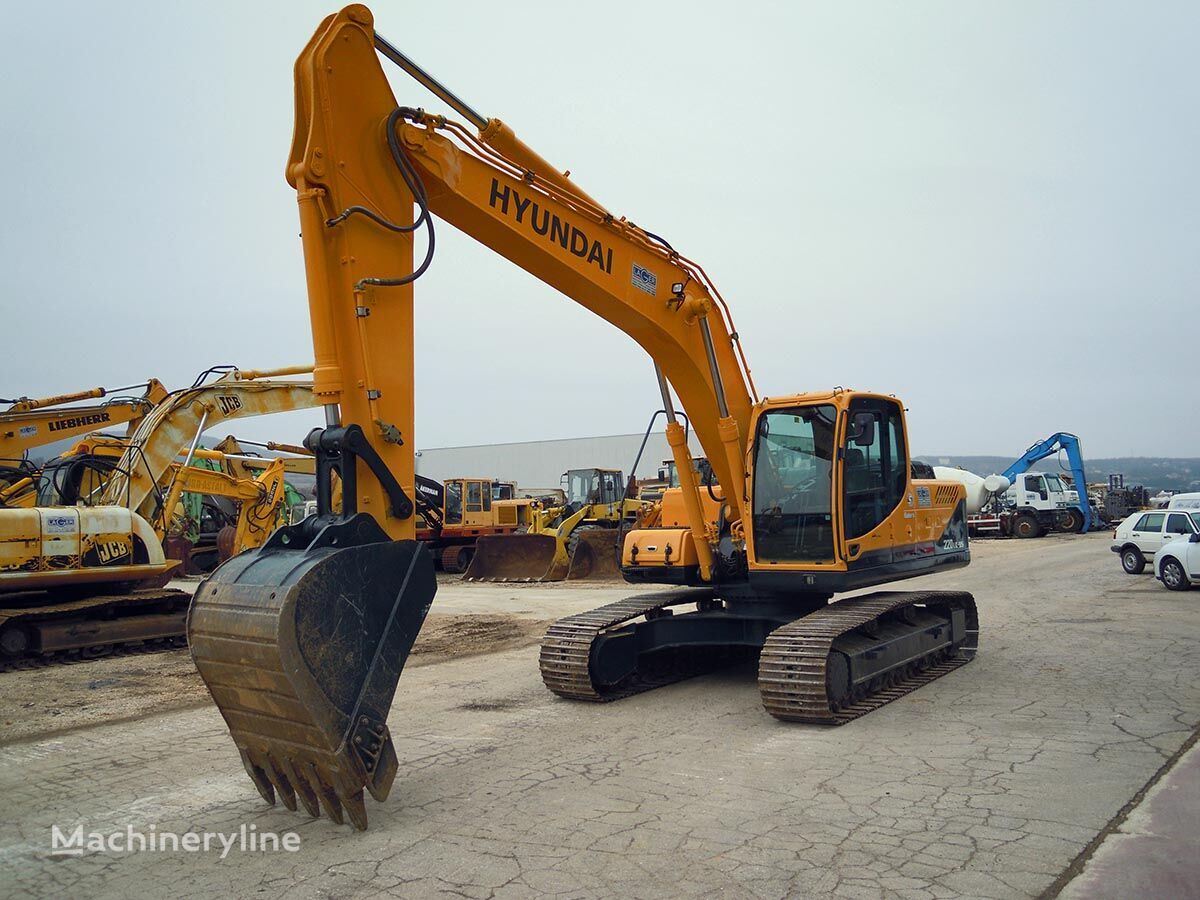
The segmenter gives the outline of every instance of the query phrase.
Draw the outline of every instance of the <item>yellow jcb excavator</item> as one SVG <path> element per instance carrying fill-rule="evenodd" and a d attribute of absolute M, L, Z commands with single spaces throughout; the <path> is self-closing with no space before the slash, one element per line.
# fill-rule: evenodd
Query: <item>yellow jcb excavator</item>
<path fill-rule="evenodd" d="M 292 367 L 271 372 L 233 372 L 212 383 L 174 392 L 143 418 L 118 459 L 105 454 L 70 454 L 45 466 L 38 480 L 39 507 L 0 510 L 0 664 L 61 651 L 106 652 L 113 644 L 178 637 L 183 633 L 187 594 L 161 588 L 180 564 L 165 557 L 161 542 L 172 507 L 164 504 L 164 492 L 176 469 L 176 457 L 186 447 L 193 453 L 204 430 L 228 420 L 312 407 L 314 403 L 310 382 L 275 379 L 311 371 L 310 367 Z M 202 477 L 184 471 L 180 491 L 191 477 Z"/>
<path fill-rule="evenodd" d="M 327 423 L 305 439 L 317 460 L 318 513 L 221 566 L 196 592 L 187 629 L 193 657 L 263 798 L 367 827 L 364 791 L 385 798 L 400 766 L 386 723 L 398 678 L 437 589 L 432 560 L 415 540 L 413 424 L 413 284 L 432 264 L 435 215 L 548 283 L 636 340 L 655 361 L 685 513 L 683 525 L 630 531 L 623 546 L 627 578 L 677 586 L 560 620 L 545 635 L 540 660 L 544 684 L 562 697 L 607 702 L 756 655 L 763 704 L 781 719 L 830 724 L 848 721 L 969 660 L 976 650 L 977 620 L 973 597 L 962 592 L 878 592 L 830 602 L 835 594 L 968 564 L 962 485 L 912 479 L 904 407 L 891 395 L 841 389 L 757 398 L 728 310 L 705 271 L 660 237 L 609 211 L 520 141 L 502 121 L 481 116 L 376 32 L 370 10 L 355 4 L 325 19 L 295 64 L 296 121 L 286 178 L 297 190 L 315 355 L 314 389 Z M 396 102 L 376 52 L 411 74 L 477 129 Z M 671 391 L 681 402 L 721 488 L 722 515 L 709 527 Z M 344 483 L 343 512 L 332 514 L 328 474 L 339 468 Z M 428 236 L 421 263 L 414 264 L 414 232 Z"/>

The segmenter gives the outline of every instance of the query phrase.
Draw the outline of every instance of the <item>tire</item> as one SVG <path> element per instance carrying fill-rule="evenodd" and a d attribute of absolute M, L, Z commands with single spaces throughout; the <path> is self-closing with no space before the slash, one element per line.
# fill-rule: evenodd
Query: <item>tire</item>
<path fill-rule="evenodd" d="M 1065 511 L 1059 530 L 1066 533 L 1080 533 L 1083 527 L 1084 521 L 1082 513 L 1076 508 Z"/>
<path fill-rule="evenodd" d="M 1191 586 L 1182 565 L 1173 557 L 1167 557 L 1162 563 L 1160 569 L 1162 582 L 1169 590 L 1178 591 L 1188 590 Z"/>
<path fill-rule="evenodd" d="M 1027 514 L 1020 514 L 1016 518 L 1013 525 L 1013 534 L 1019 538 L 1026 539 L 1040 537 L 1042 534 L 1042 530 L 1035 516 Z"/>
<path fill-rule="evenodd" d="M 1124 548 L 1121 552 L 1121 561 L 1123 569 L 1127 574 L 1136 575 L 1143 573 L 1146 565 L 1146 560 L 1139 549 L 1133 546 Z"/>
<path fill-rule="evenodd" d="M 568 558 L 573 558 L 581 539 L 580 535 L 586 531 L 590 531 L 605 530 L 603 526 L 596 524 L 579 525 L 573 530 L 568 538 L 567 543 Z"/>

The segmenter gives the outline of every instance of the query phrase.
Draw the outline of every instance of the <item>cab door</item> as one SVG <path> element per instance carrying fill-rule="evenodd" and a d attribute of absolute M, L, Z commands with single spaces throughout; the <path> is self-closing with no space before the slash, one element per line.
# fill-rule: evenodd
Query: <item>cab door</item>
<path fill-rule="evenodd" d="M 847 561 L 875 565 L 891 563 L 895 543 L 910 544 L 911 534 L 894 535 L 896 524 L 891 517 L 905 499 L 908 479 L 908 464 L 902 414 L 898 404 L 881 398 L 856 398 L 848 407 L 840 458 L 840 481 L 842 496 L 842 547 Z"/>

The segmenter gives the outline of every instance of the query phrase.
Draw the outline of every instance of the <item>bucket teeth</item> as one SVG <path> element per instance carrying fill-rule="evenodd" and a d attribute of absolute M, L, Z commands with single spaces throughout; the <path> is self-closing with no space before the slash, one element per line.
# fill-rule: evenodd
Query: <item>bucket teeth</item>
<path fill-rule="evenodd" d="M 366 809 L 362 790 L 350 796 L 345 796 L 341 798 L 344 810 L 355 829 L 361 831 L 366 830 L 368 823 Z"/>
<path fill-rule="evenodd" d="M 257 765 L 246 751 L 242 750 L 241 755 L 245 769 L 261 795 L 268 804 L 274 805 L 276 801 L 276 793 L 268 775 L 261 766 Z"/>
<path fill-rule="evenodd" d="M 300 804 L 311 817 L 319 818 L 322 813 L 337 824 L 344 824 L 347 818 L 357 830 L 366 830 L 368 822 L 362 786 L 345 794 L 339 788 L 345 780 L 343 773 L 328 772 L 313 762 L 288 758 L 277 758 L 267 753 L 260 764 L 249 752 L 242 750 L 242 757 L 247 771 L 263 798 L 274 806 L 277 796 L 290 811 L 297 811 Z M 391 752 L 390 740 L 387 746 Z"/>
<path fill-rule="evenodd" d="M 281 768 L 269 759 L 268 764 L 268 770 L 271 774 L 272 780 L 276 787 L 277 791 L 285 806 L 291 811 L 297 811 L 296 793 L 291 781 Z"/>
<path fill-rule="evenodd" d="M 329 818 L 339 824 L 344 824 L 342 805 L 334 789 L 326 779 L 321 777 L 321 773 L 309 762 L 308 767 L 311 782 L 315 787 L 319 795 L 319 799 Z"/>
<path fill-rule="evenodd" d="M 315 818 L 320 818 L 320 808 L 316 791 L 307 779 L 305 773 L 300 766 L 294 764 L 288 759 L 288 767 L 293 776 L 293 782 L 297 795 L 308 814 Z"/>

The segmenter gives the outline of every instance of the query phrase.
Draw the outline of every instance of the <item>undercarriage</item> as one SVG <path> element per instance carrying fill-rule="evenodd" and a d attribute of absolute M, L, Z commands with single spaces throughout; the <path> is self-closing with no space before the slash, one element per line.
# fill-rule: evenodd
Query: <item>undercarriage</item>
<path fill-rule="evenodd" d="M 715 590 L 699 589 L 644 594 L 557 621 L 546 633 L 539 657 L 544 684 L 561 697 L 604 703 L 757 657 L 759 687 L 765 709 L 778 719 L 818 724 L 841 725 L 971 661 L 978 647 L 978 617 L 973 597 L 965 592 L 878 592 L 829 603 L 826 595 L 798 595 L 786 598 L 721 598 Z"/>

